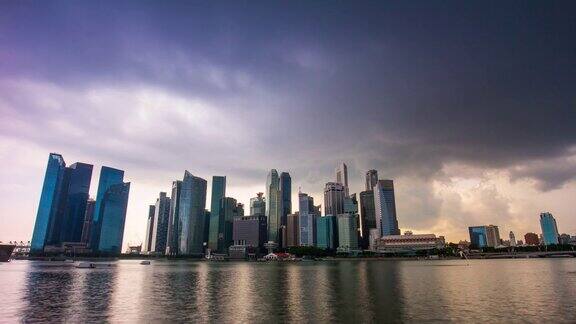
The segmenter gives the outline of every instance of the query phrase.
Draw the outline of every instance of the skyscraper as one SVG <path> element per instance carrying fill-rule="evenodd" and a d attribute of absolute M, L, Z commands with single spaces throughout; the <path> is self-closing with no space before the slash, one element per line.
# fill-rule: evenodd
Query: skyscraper
<path fill-rule="evenodd" d="M 344 188 L 344 194 L 346 198 L 349 194 L 348 179 L 347 165 L 345 163 L 341 163 L 335 170 L 336 174 L 336 183 L 337 183 L 341 184 Z"/>
<path fill-rule="evenodd" d="M 493 225 L 490 225 L 486 226 L 486 232 L 487 246 L 490 247 L 496 247 L 501 245 L 501 240 L 498 226 Z"/>
<path fill-rule="evenodd" d="M 320 214 L 316 212 L 313 197 L 309 196 L 305 193 L 300 192 L 298 196 L 299 198 L 299 222 L 300 230 L 299 237 L 301 246 L 314 246 L 316 241 L 316 218 L 320 216 Z"/>
<path fill-rule="evenodd" d="M 337 248 L 338 241 L 337 237 L 338 233 L 337 231 L 336 216 L 326 215 L 328 216 L 318 217 L 316 221 L 317 223 L 317 242 L 316 246 L 319 248 L 328 249 L 333 249 Z"/>
<path fill-rule="evenodd" d="M 123 184 L 124 171 L 104 166 L 102 166 L 100 174 L 98 188 L 94 212 L 94 216 L 91 234 L 90 246 L 95 253 L 100 245 L 100 240 L 102 225 L 102 211 L 101 211 L 105 196 L 109 189 L 115 185 Z M 118 193 L 117 189 L 114 193 Z"/>
<path fill-rule="evenodd" d="M 378 175 L 377 170 L 370 170 L 366 172 L 365 186 L 365 190 L 368 191 L 372 191 L 375 186 L 376 186 L 378 179 Z"/>
<path fill-rule="evenodd" d="M 552 214 L 548 212 L 540 213 L 540 223 L 542 231 L 542 236 L 544 245 L 551 245 L 559 243 L 559 234 L 556 221 Z"/>
<path fill-rule="evenodd" d="M 193 255 L 200 256 L 203 252 L 205 211 L 207 183 L 204 179 L 194 176 L 188 171 L 185 172 L 182 184 L 179 208 L 179 237 L 180 241 L 179 248 L 179 253 L 183 255 Z"/>
<path fill-rule="evenodd" d="M 165 192 L 160 192 L 159 198 L 157 199 L 155 207 L 154 221 L 152 235 L 152 248 L 151 252 L 154 252 L 158 254 L 164 254 L 166 250 L 169 224 L 170 208 L 170 203 L 171 199 L 167 196 Z"/>
<path fill-rule="evenodd" d="M 282 207 L 281 225 L 287 225 L 287 215 L 292 214 L 291 195 L 291 178 L 288 172 L 282 172 L 280 176 L 280 186 L 282 201 L 281 205 Z"/>
<path fill-rule="evenodd" d="M 153 233 L 155 217 L 155 205 L 150 205 L 149 208 L 148 216 L 147 221 L 147 226 L 145 236 L 144 244 L 143 248 L 143 252 L 151 252 L 153 247 Z"/>
<path fill-rule="evenodd" d="M 93 166 L 89 164 L 81 163 L 77 162 L 66 168 L 68 175 L 68 181 L 67 195 L 65 204 L 62 228 L 60 235 L 60 242 L 81 242 L 87 203 L 89 196 L 89 192 Z"/>
<path fill-rule="evenodd" d="M 338 240 L 338 250 L 345 251 L 353 250 L 358 249 L 358 233 L 356 217 L 358 215 L 345 213 L 337 216 Z"/>
<path fill-rule="evenodd" d="M 374 200 L 376 224 L 380 236 L 389 235 L 400 235 L 400 231 L 398 225 L 396 210 L 393 180 L 379 180 L 374 190 Z"/>
<path fill-rule="evenodd" d="M 280 187 L 278 173 L 275 169 L 272 169 L 267 176 L 266 191 L 266 213 L 268 224 L 268 240 L 277 243 L 281 243 L 279 239 L 280 237 L 279 232 L 281 224 L 282 206 L 282 200 Z"/>
<path fill-rule="evenodd" d="M 65 162 L 62 156 L 52 152 L 49 157 L 37 214 L 31 244 L 31 254 L 43 252 L 45 245 L 49 243 L 50 229 L 53 222 L 57 215 L 59 209 L 61 192 L 61 185 L 65 171 Z"/>
<path fill-rule="evenodd" d="M 130 187 L 130 183 L 121 182 L 108 187 L 101 199 L 99 212 L 100 212 L 99 226 L 100 228 L 97 251 L 100 253 L 116 255 L 121 253 L 127 207 Z"/>
<path fill-rule="evenodd" d="M 471 243 L 478 248 L 491 247 L 496 247 L 500 245 L 500 238 L 498 226 L 492 225 L 488 225 L 484 226 L 473 226 L 469 227 L 469 232 Z"/>
<path fill-rule="evenodd" d="M 227 253 L 229 247 L 234 244 L 233 233 L 233 225 L 234 219 L 240 217 L 244 216 L 243 205 L 238 203 L 236 199 L 229 197 L 224 197 L 221 201 L 221 205 L 220 210 L 223 228 L 223 231 L 221 235 L 219 235 L 218 250 L 219 253 Z"/>
<path fill-rule="evenodd" d="M 262 192 L 258 192 L 260 193 L 257 193 L 257 197 L 254 197 L 250 199 L 250 215 L 253 216 L 266 216 L 266 202 Z"/>
<path fill-rule="evenodd" d="M 286 246 L 289 247 L 299 246 L 300 240 L 299 236 L 300 236 L 299 213 L 300 212 L 295 212 L 297 213 L 287 215 L 286 236 Z"/>
<path fill-rule="evenodd" d="M 344 204 L 345 190 L 343 185 L 339 183 L 330 182 L 326 183 L 324 191 L 324 201 L 325 215 L 331 215 L 335 216 L 344 212 Z"/>
<path fill-rule="evenodd" d="M 368 248 L 369 244 L 369 240 L 370 230 L 377 228 L 376 223 L 375 208 L 374 201 L 374 192 L 375 191 L 371 190 L 360 192 L 360 229 L 361 243 L 363 248 Z"/>
<path fill-rule="evenodd" d="M 84 219 L 84 223 L 82 233 L 81 242 L 85 244 L 88 244 L 90 240 L 92 222 L 93 220 L 94 208 L 95 204 L 95 200 L 88 198 L 86 206 L 86 210 Z"/>
<path fill-rule="evenodd" d="M 179 234 L 179 210 L 182 182 L 183 181 L 173 181 L 172 186 L 172 191 L 170 203 L 170 211 L 168 228 L 167 243 L 168 241 L 166 252 L 167 255 L 177 255 L 180 241 Z"/>
<path fill-rule="evenodd" d="M 212 250 L 222 250 L 223 247 L 218 245 L 222 238 L 224 230 L 224 223 L 223 214 L 220 213 L 220 209 L 222 204 L 222 200 L 225 196 L 226 190 L 226 176 L 213 176 L 212 181 L 211 207 L 210 212 L 210 219 L 208 243 L 208 247 Z"/>
<path fill-rule="evenodd" d="M 509 239 L 510 245 L 511 247 L 515 247 L 517 244 L 514 233 L 512 232 L 514 231 L 510 231 L 509 235 Z"/>

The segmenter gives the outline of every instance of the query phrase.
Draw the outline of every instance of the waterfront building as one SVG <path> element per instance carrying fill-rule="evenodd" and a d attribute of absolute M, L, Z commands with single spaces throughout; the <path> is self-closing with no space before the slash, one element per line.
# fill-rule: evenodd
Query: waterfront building
<path fill-rule="evenodd" d="M 487 226 L 486 227 L 486 238 L 487 246 L 490 247 L 497 247 L 501 245 L 501 238 L 500 238 L 498 226 L 493 225 L 489 225 Z"/>
<path fill-rule="evenodd" d="M 180 241 L 179 234 L 179 209 L 182 185 L 182 181 L 178 180 L 172 182 L 172 188 L 170 204 L 170 210 L 168 228 L 167 242 L 166 255 L 177 255 Z"/>
<path fill-rule="evenodd" d="M 517 244 L 514 233 L 512 232 L 514 231 L 510 231 L 509 236 L 509 242 L 511 247 L 515 247 Z"/>
<path fill-rule="evenodd" d="M 223 249 L 222 242 L 224 234 L 224 228 L 225 226 L 222 213 L 219 212 L 222 205 L 222 200 L 226 194 L 226 176 L 213 176 L 212 181 L 212 189 L 211 202 L 209 231 L 208 244 L 208 248 L 214 251 Z"/>
<path fill-rule="evenodd" d="M 286 236 L 286 247 L 290 247 L 299 246 L 300 240 L 299 236 L 300 236 L 299 213 L 300 212 L 295 212 L 297 213 L 287 215 Z"/>
<path fill-rule="evenodd" d="M 247 246 L 257 248 L 263 252 L 264 250 L 264 246 L 268 240 L 267 235 L 268 231 L 266 217 L 259 215 L 254 215 L 250 216 L 238 217 L 233 220 L 233 237 L 234 245 L 241 246 Z"/>
<path fill-rule="evenodd" d="M 287 216 L 292 213 L 291 194 L 292 196 L 291 189 L 291 178 L 288 172 L 282 172 L 280 175 L 280 181 L 281 201 L 282 199 L 281 208 L 282 208 L 281 225 L 287 226 Z"/>
<path fill-rule="evenodd" d="M 193 176 L 189 171 L 185 171 L 184 177 L 182 183 L 179 210 L 179 224 L 181 225 L 179 229 L 179 254 L 184 255 L 193 255 L 198 256 L 203 253 L 205 211 L 207 183 L 205 179 Z"/>
<path fill-rule="evenodd" d="M 375 251 L 377 248 L 377 242 L 380 237 L 379 232 L 377 228 L 371 228 L 373 229 L 369 229 L 368 233 L 369 243 L 369 249 L 373 251 Z"/>
<path fill-rule="evenodd" d="M 125 171 L 105 166 L 102 166 L 100 173 L 93 220 L 91 231 L 90 246 L 94 252 L 98 251 L 100 244 L 100 240 L 102 231 L 103 217 L 102 207 L 104 202 L 104 199 L 110 189 L 115 186 L 124 184 L 123 179 Z M 114 193 L 119 194 L 118 190 L 123 191 L 120 189 L 116 188 Z M 120 216 L 119 214 L 114 216 Z"/>
<path fill-rule="evenodd" d="M 153 233 L 155 217 L 155 210 L 156 206 L 154 205 L 150 205 L 149 207 L 149 211 L 147 221 L 147 225 L 144 242 L 143 248 L 143 252 L 147 252 L 148 253 L 152 251 L 153 245 Z"/>
<path fill-rule="evenodd" d="M 340 183 L 343 187 L 344 196 L 347 197 L 349 193 L 347 165 L 345 163 L 341 163 L 335 170 L 336 176 L 336 183 Z"/>
<path fill-rule="evenodd" d="M 83 243 L 86 247 L 89 242 L 91 232 L 91 228 L 93 217 L 95 202 L 95 200 L 88 198 L 86 206 L 86 210 L 84 219 L 84 223 L 82 232 L 81 243 Z"/>
<path fill-rule="evenodd" d="M 368 191 L 372 191 L 375 186 L 376 186 L 378 179 L 378 175 L 377 170 L 370 170 L 366 172 L 365 185 L 365 190 Z"/>
<path fill-rule="evenodd" d="M 526 245 L 538 245 L 541 243 L 537 234 L 532 232 L 531 232 L 524 234 L 524 240 Z"/>
<path fill-rule="evenodd" d="M 393 180 L 378 180 L 374 190 L 374 201 L 376 225 L 380 236 L 389 235 L 399 235 L 400 231 L 398 225 L 396 210 L 394 189 Z"/>
<path fill-rule="evenodd" d="M 316 236 L 317 238 L 317 242 L 316 246 L 319 248 L 328 249 L 335 249 L 338 245 L 338 233 L 337 228 L 336 217 L 331 215 L 325 215 L 327 216 L 318 217 L 316 221 L 317 225 L 317 232 Z"/>
<path fill-rule="evenodd" d="M 363 248 L 368 248 L 369 244 L 370 229 L 377 229 L 376 222 L 374 199 L 374 193 L 371 189 L 367 191 L 360 192 L 360 206 L 359 223 L 360 221 L 359 229 L 361 240 L 361 244 Z"/>
<path fill-rule="evenodd" d="M 426 250 L 443 249 L 445 246 L 445 240 L 443 236 L 438 237 L 434 234 L 412 234 L 412 232 L 407 232 L 403 235 L 388 235 L 380 237 L 376 241 L 376 251 L 383 253 L 412 253 L 416 251 Z"/>
<path fill-rule="evenodd" d="M 488 225 L 484 226 L 473 226 L 469 227 L 469 232 L 471 243 L 478 248 L 491 247 L 497 247 L 501 245 L 501 243 L 498 226 L 492 225 Z"/>
<path fill-rule="evenodd" d="M 121 183 L 110 185 L 102 197 L 100 205 L 100 229 L 97 252 L 105 254 L 117 255 L 121 253 L 126 215 L 130 187 L 130 183 Z"/>
<path fill-rule="evenodd" d="M 93 167 L 92 165 L 78 162 L 66 168 L 67 186 L 66 190 L 66 198 L 59 242 L 81 242 L 84 222 L 86 214 L 86 208 L 88 199 Z"/>
<path fill-rule="evenodd" d="M 358 250 L 358 237 L 357 218 L 357 214 L 344 213 L 337 216 L 338 242 L 338 252 L 347 252 L 351 250 Z"/>
<path fill-rule="evenodd" d="M 314 205 L 314 201 L 312 197 L 305 193 L 299 192 L 299 223 L 300 229 L 299 238 L 300 240 L 299 245 L 304 246 L 314 246 L 316 241 L 316 218 L 321 215 L 316 209 Z"/>
<path fill-rule="evenodd" d="M 150 252 L 153 252 L 157 254 L 164 254 L 166 250 L 167 245 L 168 229 L 169 225 L 170 205 L 170 197 L 167 197 L 166 192 L 160 192 L 159 197 L 156 202 L 152 235 L 152 240 L 151 248 Z"/>
<path fill-rule="evenodd" d="M 324 193 L 324 201 L 325 215 L 336 215 L 340 214 L 344 212 L 344 206 L 345 190 L 344 186 L 340 183 L 329 182 L 325 184 Z"/>
<path fill-rule="evenodd" d="M 549 245 L 558 244 L 559 242 L 558 237 L 559 239 L 559 234 L 556 221 L 552 214 L 548 212 L 540 213 L 540 223 L 542 231 L 543 245 Z"/>
<path fill-rule="evenodd" d="M 262 192 L 258 192 L 260 193 L 257 193 L 257 197 L 254 197 L 250 199 L 250 215 L 257 216 L 266 216 L 266 202 Z"/>
<path fill-rule="evenodd" d="M 223 221 L 223 231 L 221 235 L 219 235 L 218 246 L 218 253 L 226 253 L 229 247 L 234 244 L 233 235 L 233 223 L 234 219 L 240 217 L 244 216 L 243 205 L 238 203 L 236 199 L 229 197 L 224 197 L 221 201 L 221 205 L 220 209 L 221 217 L 220 217 Z"/>
<path fill-rule="evenodd" d="M 266 191 L 266 205 L 265 210 L 268 223 L 268 238 L 270 242 L 280 243 L 280 232 L 282 208 L 282 202 L 280 186 L 278 172 L 274 169 L 272 169 L 267 176 Z"/>
<path fill-rule="evenodd" d="M 568 234 L 564 233 L 559 236 L 559 244 L 566 245 L 567 245 L 571 244 L 572 240 L 572 237 Z"/>

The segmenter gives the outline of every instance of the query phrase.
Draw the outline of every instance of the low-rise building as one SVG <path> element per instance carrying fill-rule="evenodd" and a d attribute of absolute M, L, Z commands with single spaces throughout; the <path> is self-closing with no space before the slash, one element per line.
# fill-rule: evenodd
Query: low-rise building
<path fill-rule="evenodd" d="M 422 250 L 443 249 L 445 246 L 445 240 L 443 236 L 437 236 L 434 234 L 413 234 L 408 232 L 403 235 L 389 235 L 383 236 L 376 240 L 376 251 L 384 253 L 389 252 L 409 252 Z"/>

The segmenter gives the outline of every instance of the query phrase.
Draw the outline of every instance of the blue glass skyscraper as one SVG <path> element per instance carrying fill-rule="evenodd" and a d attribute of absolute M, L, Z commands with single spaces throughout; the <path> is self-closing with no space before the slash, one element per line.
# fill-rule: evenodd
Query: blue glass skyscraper
<path fill-rule="evenodd" d="M 159 197 L 157 200 L 155 207 L 154 221 L 152 233 L 152 243 L 151 252 L 154 252 L 158 254 L 163 254 L 166 252 L 168 231 L 169 224 L 170 208 L 170 197 L 167 197 L 165 192 L 161 192 Z"/>
<path fill-rule="evenodd" d="M 476 246 L 478 248 L 483 248 L 488 246 L 487 241 L 487 235 L 486 226 L 471 226 L 473 227 L 469 227 L 469 232 L 471 244 Z"/>
<path fill-rule="evenodd" d="M 201 255 L 203 252 L 205 211 L 207 183 L 204 179 L 194 176 L 188 171 L 186 171 L 182 182 L 182 188 L 179 207 L 179 235 L 180 239 L 179 250 L 179 254 L 184 255 Z"/>
<path fill-rule="evenodd" d="M 58 211 L 59 207 L 61 188 L 61 183 L 63 179 L 65 171 L 65 162 L 62 156 L 58 154 L 50 153 L 46 171 L 40 200 L 31 243 L 31 253 L 39 253 L 43 252 L 45 246 L 49 235 L 49 230 L 54 219 Z"/>
<path fill-rule="evenodd" d="M 374 189 L 376 225 L 380 236 L 391 235 L 399 235 L 400 231 L 398 225 L 396 210 L 393 180 L 378 180 L 377 184 Z"/>
<path fill-rule="evenodd" d="M 314 203 L 313 197 L 309 196 L 305 193 L 300 192 L 298 196 L 299 198 L 299 223 L 300 231 L 299 236 L 300 242 L 298 243 L 302 246 L 314 246 L 316 239 L 316 219 L 319 215 L 315 212 Z"/>
<path fill-rule="evenodd" d="M 178 255 L 179 237 L 179 209 L 182 181 L 173 181 L 172 188 L 172 193 L 171 197 L 170 206 L 169 227 L 167 240 L 168 242 L 168 246 L 166 250 L 166 254 L 171 255 Z"/>
<path fill-rule="evenodd" d="M 338 243 L 337 232 L 336 216 L 326 215 L 328 216 L 318 217 L 316 221 L 317 223 L 316 227 L 317 231 L 317 241 L 316 245 L 318 248 L 329 249 L 335 249 Z"/>
<path fill-rule="evenodd" d="M 559 244 L 559 234 L 556 221 L 552 214 L 548 212 L 540 213 L 540 223 L 542 231 L 542 236 L 544 245 L 548 245 Z"/>
<path fill-rule="evenodd" d="M 287 226 L 287 215 L 292 214 L 291 195 L 291 178 L 289 172 L 282 172 L 280 175 L 280 185 L 282 204 L 282 212 L 281 225 Z"/>
<path fill-rule="evenodd" d="M 124 171 L 104 166 L 102 166 L 100 174 L 93 220 L 92 233 L 90 237 L 90 246 L 95 253 L 100 245 L 100 240 L 102 224 L 102 205 L 107 191 L 114 185 L 123 184 Z"/>
<path fill-rule="evenodd" d="M 111 254 L 115 255 L 121 253 L 128 199 L 129 195 L 130 183 L 118 183 L 110 186 L 103 195 L 100 206 L 100 226 L 99 243 L 97 251 L 104 254 Z"/>
<path fill-rule="evenodd" d="M 224 215 L 220 213 L 220 211 L 222 200 L 225 196 L 226 192 L 226 176 L 213 176 L 212 181 L 212 188 L 210 212 L 210 222 L 208 232 L 209 232 L 208 243 L 209 248 L 214 251 L 220 251 L 224 248 L 223 244 L 224 222 Z"/>
<path fill-rule="evenodd" d="M 70 167 L 66 168 L 68 185 L 66 205 L 62 228 L 60 235 L 60 241 L 65 242 L 81 242 L 83 229 L 90 186 L 93 166 L 89 164 L 81 163 L 73 163 Z"/>

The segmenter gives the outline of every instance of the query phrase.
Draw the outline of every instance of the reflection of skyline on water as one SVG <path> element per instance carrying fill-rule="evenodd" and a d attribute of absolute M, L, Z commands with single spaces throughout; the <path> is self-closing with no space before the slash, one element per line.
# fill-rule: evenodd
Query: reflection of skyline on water
<path fill-rule="evenodd" d="M 86 269 L 47 267 L 30 262 L 16 262 L 0 267 L 0 282 L 7 291 L 6 296 L 16 296 L 20 303 L 8 302 L 3 320 L 31 322 L 122 322 L 160 321 L 169 322 L 370 322 L 487 320 L 496 316 L 516 321 L 537 320 L 576 321 L 576 263 L 572 260 L 509 260 L 471 261 L 469 266 L 463 266 L 460 261 L 351 261 L 277 263 L 153 261 L 151 266 L 142 266 L 136 261 L 119 261 L 115 267 L 103 269 Z"/>

